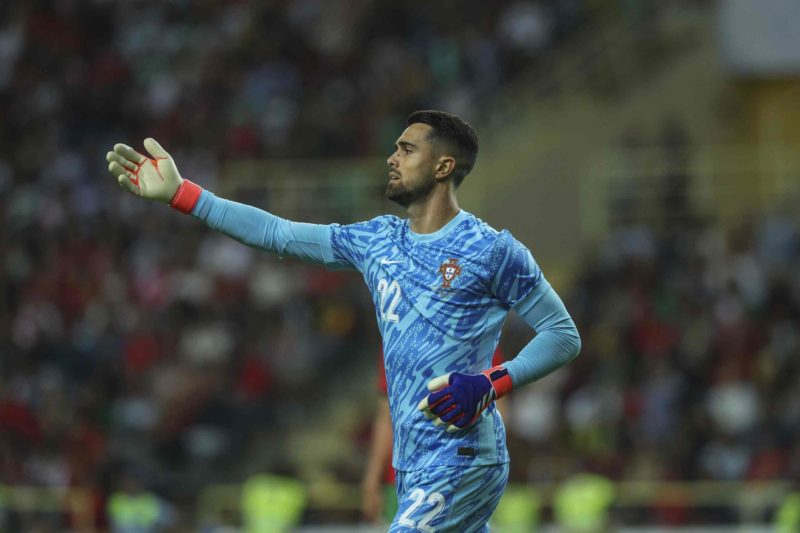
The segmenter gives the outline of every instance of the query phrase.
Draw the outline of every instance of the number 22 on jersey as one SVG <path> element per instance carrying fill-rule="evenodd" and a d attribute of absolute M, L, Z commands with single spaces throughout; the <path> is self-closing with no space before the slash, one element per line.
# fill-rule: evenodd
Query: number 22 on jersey
<path fill-rule="evenodd" d="M 389 281 L 385 278 L 381 278 L 378 283 L 377 287 L 377 291 L 380 296 L 379 307 L 379 311 L 382 319 L 391 322 L 399 322 L 399 317 L 395 312 L 402 298 L 401 287 L 397 281 Z"/>

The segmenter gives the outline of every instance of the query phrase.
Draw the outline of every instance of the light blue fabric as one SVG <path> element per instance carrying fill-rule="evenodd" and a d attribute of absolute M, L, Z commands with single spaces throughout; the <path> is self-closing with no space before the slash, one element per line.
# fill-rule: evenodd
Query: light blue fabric
<path fill-rule="evenodd" d="M 482 413 L 476 425 L 451 434 L 429 422 L 416 406 L 428 394 L 427 383 L 435 377 L 452 372 L 476 375 L 490 366 L 504 320 L 513 307 L 538 334 L 513 360 L 505 364 L 516 387 L 551 373 L 576 355 L 581 343 L 571 318 L 527 249 L 507 231 L 498 231 L 463 209 L 437 232 L 422 235 L 410 231 L 408 220 L 387 215 L 351 225 L 320 225 L 290 222 L 259 209 L 222 199 L 204 190 L 192 214 L 214 228 L 249 246 L 326 265 L 330 269 L 354 269 L 361 273 L 371 293 L 382 339 L 394 436 L 393 466 L 401 471 L 413 471 L 432 466 L 477 466 L 507 463 L 504 425 L 493 403 Z"/>
<path fill-rule="evenodd" d="M 330 226 L 289 221 L 257 208 L 217 197 L 213 193 L 203 190 L 191 214 L 211 227 L 249 246 L 276 253 L 282 257 L 289 256 L 312 262 L 323 263 L 331 261 L 332 253 L 330 246 Z"/>
<path fill-rule="evenodd" d="M 515 358 L 503 365 L 507 369 L 516 388 L 541 378 L 563 366 L 579 354 L 581 343 L 580 337 L 573 321 L 559 296 L 548 283 L 544 282 L 535 287 L 529 294 L 514 306 L 515 312 L 538 333 L 520 352 Z"/>
<path fill-rule="evenodd" d="M 456 533 L 489 533 L 488 521 L 497 506 L 507 484 L 509 472 L 508 463 L 478 467 L 434 467 L 424 470 L 397 473 L 396 486 L 398 497 L 398 511 L 387 533 L 451 532 Z"/>

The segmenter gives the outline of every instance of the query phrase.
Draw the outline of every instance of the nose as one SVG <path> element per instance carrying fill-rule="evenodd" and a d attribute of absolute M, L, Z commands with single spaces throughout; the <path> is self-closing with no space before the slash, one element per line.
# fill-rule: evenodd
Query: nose
<path fill-rule="evenodd" d="M 387 163 L 390 167 L 395 168 L 397 167 L 397 153 L 395 150 L 387 159 Z"/>

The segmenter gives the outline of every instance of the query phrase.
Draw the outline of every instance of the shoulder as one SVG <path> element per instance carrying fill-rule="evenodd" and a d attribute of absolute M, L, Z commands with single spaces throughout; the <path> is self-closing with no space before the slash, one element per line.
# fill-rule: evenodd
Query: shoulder
<path fill-rule="evenodd" d="M 492 242 L 495 248 L 503 250 L 510 248 L 522 248 L 527 250 L 526 246 L 514 237 L 510 230 L 504 228 L 497 229 L 476 216 L 469 213 L 468 219 L 470 224 L 476 231 L 481 233 L 485 239 Z"/>
<path fill-rule="evenodd" d="M 496 271 L 515 265 L 522 263 L 526 263 L 530 268 L 535 268 L 535 261 L 529 248 L 524 244 L 514 237 L 512 233 L 507 229 L 497 230 L 488 226 L 487 231 L 492 241 L 492 247 L 488 259 L 491 270 Z"/>
<path fill-rule="evenodd" d="M 371 219 L 347 224 L 340 224 L 336 223 L 330 225 L 335 230 L 339 230 L 360 233 L 376 233 L 402 226 L 404 220 L 392 215 L 382 215 Z"/>
<path fill-rule="evenodd" d="M 394 228 L 403 226 L 406 220 L 393 215 L 389 214 L 385 214 L 376 217 L 366 222 L 372 224 L 376 227 L 385 228 Z"/>
<path fill-rule="evenodd" d="M 365 221 L 357 222 L 352 224 L 348 224 L 348 226 L 370 227 L 377 229 L 393 227 L 403 224 L 403 219 L 393 215 L 385 214 Z"/>
<path fill-rule="evenodd" d="M 471 213 L 467 213 L 467 216 L 464 221 L 463 233 L 469 234 L 472 239 L 480 239 L 482 242 L 493 250 L 499 247 L 507 247 L 510 242 L 514 240 L 509 231 L 505 229 L 498 230 L 486 222 Z"/>
<path fill-rule="evenodd" d="M 507 232 L 507 230 L 498 230 L 472 213 L 467 212 L 464 222 L 468 228 L 472 229 L 472 230 L 481 234 L 488 239 L 494 240 L 498 238 L 503 232 Z"/>

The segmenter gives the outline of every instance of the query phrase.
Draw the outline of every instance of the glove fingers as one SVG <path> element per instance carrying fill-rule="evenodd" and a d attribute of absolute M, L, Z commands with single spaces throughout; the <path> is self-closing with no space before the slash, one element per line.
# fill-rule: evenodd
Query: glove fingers
<path fill-rule="evenodd" d="M 115 177 L 119 178 L 120 176 L 124 176 L 128 174 L 128 172 L 125 168 L 115 161 L 109 164 L 108 169 L 111 174 Z"/>
<path fill-rule="evenodd" d="M 112 151 L 107 153 L 106 160 L 110 163 L 116 163 L 121 166 L 130 171 L 136 171 L 137 167 L 134 163 L 126 159 L 115 152 Z"/>
<path fill-rule="evenodd" d="M 454 399 L 448 397 L 442 401 L 436 404 L 429 407 L 429 409 L 435 416 L 440 417 L 446 413 L 448 413 L 457 407 L 457 405 Z"/>
<path fill-rule="evenodd" d="M 119 185 L 127 191 L 138 196 L 140 195 L 140 191 L 139 187 L 132 182 L 130 178 L 126 175 L 120 175 L 118 178 Z"/>
<path fill-rule="evenodd" d="M 453 417 L 453 419 L 447 429 L 447 432 L 450 433 L 462 430 L 471 425 L 471 421 L 469 419 L 466 413 L 461 412 L 458 416 Z"/>
<path fill-rule="evenodd" d="M 417 408 L 424 413 L 427 418 L 431 419 L 435 417 L 437 413 L 441 412 L 441 403 L 452 398 L 448 391 L 439 391 L 424 397 L 419 403 Z"/>
<path fill-rule="evenodd" d="M 144 139 L 144 145 L 148 152 L 156 159 L 166 159 L 170 157 L 166 151 L 155 139 L 151 138 Z"/>
<path fill-rule="evenodd" d="M 433 424 L 438 427 L 439 426 L 443 426 L 447 425 L 447 422 L 443 421 L 442 419 L 437 417 L 433 420 Z"/>
<path fill-rule="evenodd" d="M 463 411 L 454 405 L 452 409 L 448 410 L 443 413 L 439 414 L 439 418 L 446 423 L 452 423 L 459 418 L 464 415 Z"/>
<path fill-rule="evenodd" d="M 428 401 L 428 397 L 426 396 L 418 403 L 417 409 L 423 413 L 426 417 L 426 418 L 430 419 L 435 418 L 429 407 Z"/>
<path fill-rule="evenodd" d="M 450 373 L 437 377 L 431 380 L 427 385 L 428 389 L 432 392 L 445 387 L 449 384 Z"/>
<path fill-rule="evenodd" d="M 485 375 L 471 375 L 456 373 L 446 375 L 435 378 L 428 383 L 428 387 L 431 392 L 424 401 L 424 406 L 427 418 L 432 418 L 435 426 L 446 426 L 446 432 L 451 433 L 462 430 L 471 426 L 479 420 L 481 412 L 497 397 L 490 378 Z"/>
<path fill-rule="evenodd" d="M 435 407 L 442 402 L 452 397 L 450 389 L 442 389 L 431 393 L 427 396 L 429 408 L 435 411 Z"/>
<path fill-rule="evenodd" d="M 139 166 L 145 162 L 147 158 L 132 148 L 124 144 L 119 143 L 114 145 L 114 152 L 120 156 L 131 162 L 136 165 Z"/>

